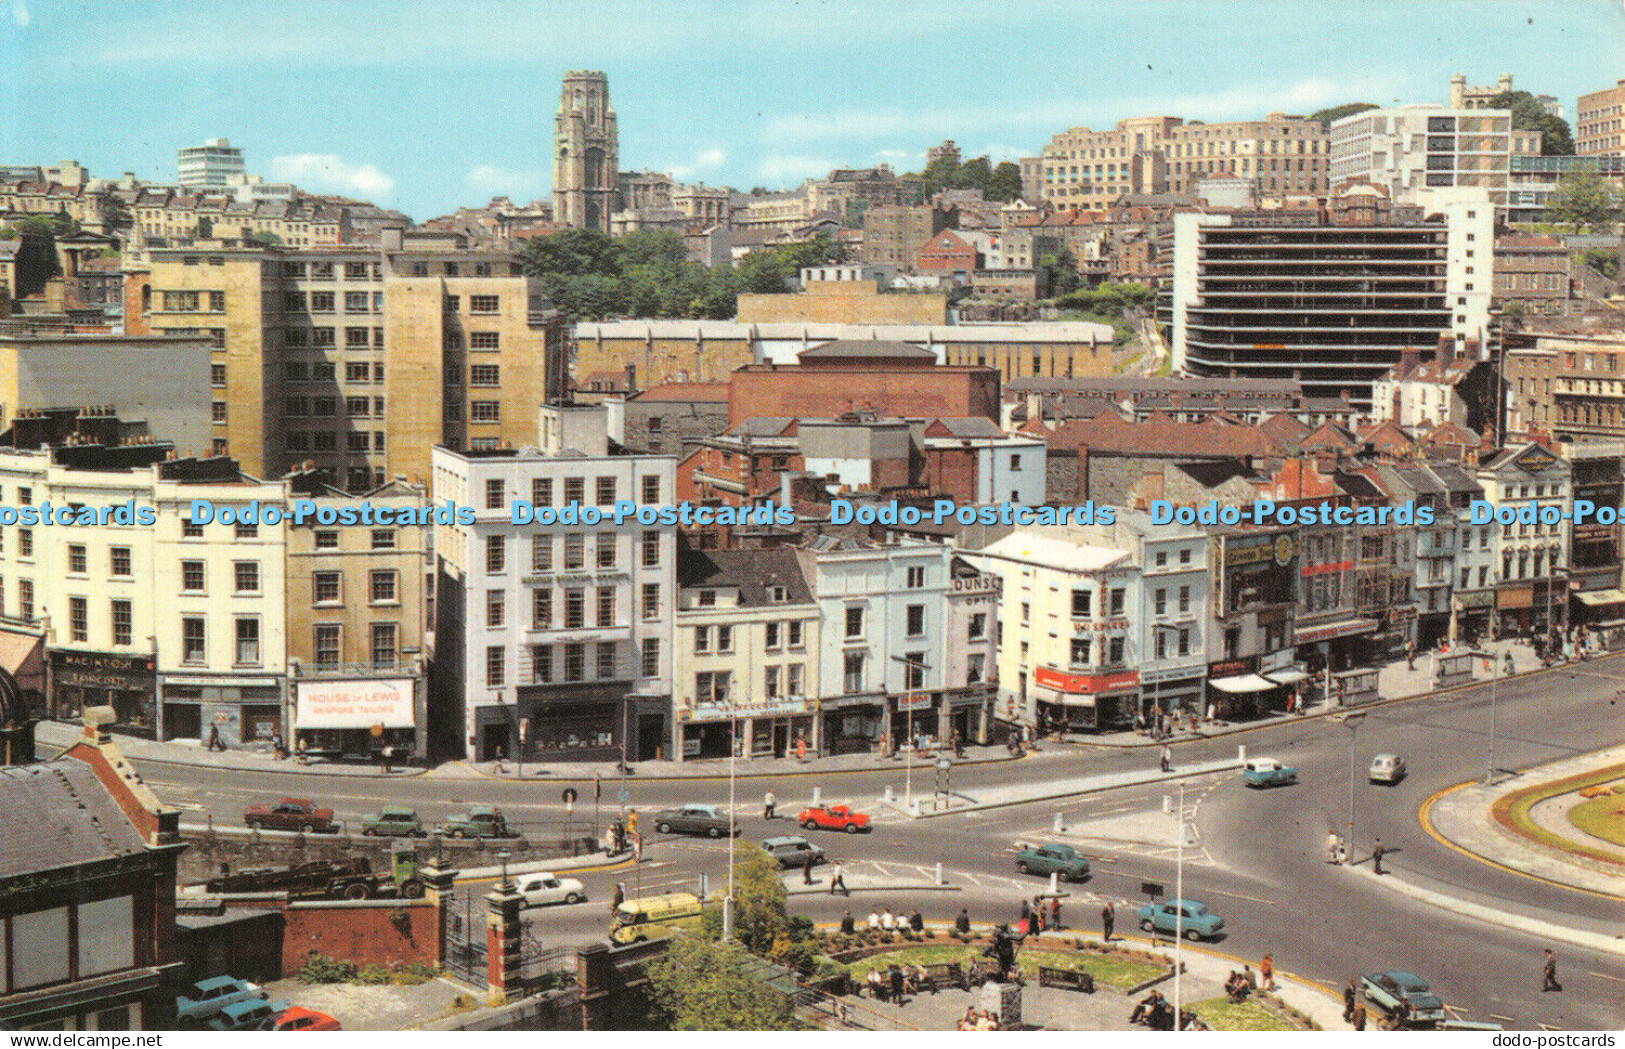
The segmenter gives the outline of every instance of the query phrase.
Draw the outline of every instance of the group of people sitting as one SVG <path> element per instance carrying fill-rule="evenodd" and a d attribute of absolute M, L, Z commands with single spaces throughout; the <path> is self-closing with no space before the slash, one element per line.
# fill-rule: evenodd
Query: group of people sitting
<path fill-rule="evenodd" d="M 901 1005 L 905 997 L 919 994 L 921 990 L 928 988 L 934 993 L 938 989 L 922 965 L 902 966 L 894 963 L 885 970 L 871 969 L 866 978 L 865 983 L 869 996 L 877 1001 L 890 1001 Z"/>
<path fill-rule="evenodd" d="M 957 1027 L 958 1031 L 994 1031 L 999 1030 L 999 1020 L 998 1015 L 984 1008 L 980 1013 L 973 1007 L 968 1007 L 965 1014 L 958 1022 Z"/>
<path fill-rule="evenodd" d="M 1130 1018 L 1132 1024 L 1144 1024 L 1153 1030 L 1164 1031 L 1174 1030 L 1174 1007 L 1160 992 L 1154 990 L 1137 1004 Z M 1180 1008 L 1178 1030 L 1206 1031 L 1210 1029 L 1192 1010 Z"/>
<path fill-rule="evenodd" d="M 1244 966 L 1244 972 L 1231 971 L 1225 983 L 1224 988 L 1231 1003 L 1239 1003 L 1243 1001 L 1258 988 L 1256 978 L 1249 966 Z"/>
<path fill-rule="evenodd" d="M 923 917 L 917 908 L 907 919 L 893 915 L 888 908 L 878 912 L 872 910 L 868 917 L 866 926 L 871 930 L 892 932 L 906 928 L 916 932 L 924 931 L 925 925 Z"/>

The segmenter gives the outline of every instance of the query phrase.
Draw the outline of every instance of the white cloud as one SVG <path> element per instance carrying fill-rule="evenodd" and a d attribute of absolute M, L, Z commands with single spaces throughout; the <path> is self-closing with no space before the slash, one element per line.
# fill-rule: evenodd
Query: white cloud
<path fill-rule="evenodd" d="M 692 178 L 706 171 L 712 171 L 722 167 L 726 163 L 728 155 L 724 149 L 712 148 L 698 152 L 689 163 L 669 165 L 664 170 L 677 180 L 684 181 Z"/>
<path fill-rule="evenodd" d="M 273 157 L 269 164 L 272 180 L 296 183 L 304 189 L 371 198 L 387 197 L 395 188 L 396 182 L 373 164 L 350 164 L 335 154 L 306 153 Z"/>
<path fill-rule="evenodd" d="M 542 194 L 549 181 L 540 170 L 515 170 L 494 165 L 482 164 L 470 169 L 464 177 L 464 184 L 479 194 L 493 196 L 507 196 L 514 199 L 528 198 L 534 199 Z"/>
<path fill-rule="evenodd" d="M 824 157 L 773 154 L 761 158 L 757 164 L 757 175 L 769 183 L 789 184 L 798 183 L 806 178 L 826 176 L 829 171 L 842 165 Z"/>
<path fill-rule="evenodd" d="M 30 23 L 30 15 L 28 9 L 24 0 L 12 0 L 12 11 L 13 19 L 19 27 L 27 27 Z"/>

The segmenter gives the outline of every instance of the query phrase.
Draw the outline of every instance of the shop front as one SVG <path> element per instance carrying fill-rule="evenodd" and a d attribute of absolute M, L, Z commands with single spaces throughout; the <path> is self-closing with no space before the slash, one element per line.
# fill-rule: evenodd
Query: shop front
<path fill-rule="evenodd" d="M 992 728 L 994 693 L 992 689 L 979 686 L 947 692 L 947 704 L 945 721 L 940 731 L 944 739 L 951 744 L 956 736 L 964 744 L 984 744 L 989 741 Z"/>
<path fill-rule="evenodd" d="M 1208 664 L 1209 707 L 1213 717 L 1221 721 L 1247 720 L 1260 715 L 1265 694 L 1279 688 L 1279 684 L 1259 675 L 1259 657 L 1247 657 Z"/>
<path fill-rule="evenodd" d="M 1498 637 L 1527 635 L 1533 627 L 1532 612 L 1534 604 L 1534 588 L 1530 585 L 1516 585 L 1499 588 L 1496 592 L 1496 608 L 1498 616 Z"/>
<path fill-rule="evenodd" d="M 1058 732 L 1094 733 L 1132 726 L 1140 701 L 1140 675 L 1138 670 L 1089 675 L 1071 674 L 1040 666 L 1034 673 L 1039 734 Z"/>
<path fill-rule="evenodd" d="M 869 753 L 876 749 L 882 740 L 886 727 L 887 706 L 885 697 L 877 694 L 866 694 L 822 699 L 820 706 L 821 734 L 824 754 Z"/>
<path fill-rule="evenodd" d="M 922 692 L 907 693 L 891 697 L 890 703 L 891 723 L 890 733 L 899 745 L 911 745 L 928 748 L 937 746 L 946 741 L 939 739 L 941 700 L 940 693 Z"/>
<path fill-rule="evenodd" d="M 625 756 L 635 760 L 640 757 L 635 747 L 630 682 L 602 681 L 589 684 L 518 687 L 516 706 L 487 706 L 477 709 L 475 749 L 481 761 L 504 755 L 531 761 L 591 761 L 620 760 L 623 742 L 631 749 Z"/>
<path fill-rule="evenodd" d="M 197 739 L 205 743 L 217 737 L 221 744 L 230 747 L 259 743 L 269 745 L 280 733 L 286 739 L 283 708 L 284 682 L 280 676 L 187 676 L 158 674 L 158 693 L 162 711 L 158 734 L 161 739 Z"/>
<path fill-rule="evenodd" d="M 816 751 L 815 726 L 810 701 L 800 698 L 782 698 L 741 703 L 736 705 L 701 703 L 680 714 L 681 734 L 680 760 L 727 757 L 731 746 L 736 746 L 741 757 L 786 757 L 794 754 L 798 743 L 804 742 L 809 751 Z"/>
<path fill-rule="evenodd" d="M 136 656 L 80 650 L 55 650 L 50 657 L 53 696 L 51 706 L 54 718 L 74 719 L 87 707 L 105 706 L 114 709 L 116 721 L 109 727 L 116 732 L 151 739 L 156 737 L 157 716 L 154 665 L 151 656 Z"/>
<path fill-rule="evenodd" d="M 382 754 L 385 748 L 402 760 L 422 754 L 417 713 L 417 682 L 411 678 L 339 679 L 302 680 L 295 683 L 295 749 L 367 756 Z"/>
<path fill-rule="evenodd" d="M 1154 723 L 1161 714 L 1179 712 L 1201 714 L 1206 712 L 1203 700 L 1205 667 L 1200 665 L 1195 667 L 1173 668 L 1141 672 L 1140 714 L 1149 723 Z"/>
<path fill-rule="evenodd" d="M 1452 604 L 1453 620 L 1448 637 L 1451 648 L 1474 645 L 1489 634 L 1496 605 L 1496 592 L 1492 590 L 1457 591 Z"/>
<path fill-rule="evenodd" d="M 1364 617 L 1346 617 L 1318 622 L 1300 620 L 1296 623 L 1293 636 L 1297 663 L 1317 682 L 1323 683 L 1325 670 L 1338 671 L 1357 665 L 1367 637 L 1377 630 L 1378 624 L 1375 619 Z M 1315 685 L 1316 698 L 1321 698 L 1318 693 L 1324 690 Z M 1300 685 L 1300 689 L 1312 686 Z"/>
<path fill-rule="evenodd" d="M 1305 666 L 1296 662 L 1296 648 L 1287 648 L 1260 657 L 1259 675 L 1278 687 L 1264 695 L 1275 708 L 1290 712 L 1301 712 L 1304 704 L 1309 698 L 1306 684 L 1311 676 Z"/>

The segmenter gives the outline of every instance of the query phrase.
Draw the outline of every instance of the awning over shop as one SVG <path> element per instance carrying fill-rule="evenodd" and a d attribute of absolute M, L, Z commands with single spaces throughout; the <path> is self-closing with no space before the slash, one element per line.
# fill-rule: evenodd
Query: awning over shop
<path fill-rule="evenodd" d="M 1376 630 L 1378 624 L 1373 618 L 1355 618 L 1294 630 L 1294 643 L 1299 645 Z"/>
<path fill-rule="evenodd" d="M 1277 683 L 1257 674 L 1246 674 L 1216 679 L 1210 679 L 1208 683 L 1221 691 L 1229 693 L 1247 693 L 1267 690 L 1277 687 Z"/>
<path fill-rule="evenodd" d="M 1266 676 L 1270 681 L 1283 685 L 1291 685 L 1307 679 L 1310 675 L 1305 671 L 1295 667 L 1267 672 Z"/>
<path fill-rule="evenodd" d="M 1616 588 L 1602 590 L 1578 592 L 1575 596 L 1584 604 L 1590 606 L 1605 605 L 1625 602 L 1625 590 Z"/>

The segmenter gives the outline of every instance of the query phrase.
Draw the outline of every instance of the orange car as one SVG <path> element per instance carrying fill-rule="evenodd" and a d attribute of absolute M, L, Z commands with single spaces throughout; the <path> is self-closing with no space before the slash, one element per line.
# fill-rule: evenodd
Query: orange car
<path fill-rule="evenodd" d="M 851 810 L 847 805 L 826 805 L 805 809 L 797 817 L 799 823 L 806 829 L 822 829 L 843 830 L 850 835 L 869 829 L 870 816 Z"/>
<path fill-rule="evenodd" d="M 326 1014 L 295 1006 L 282 1011 L 262 1022 L 257 1029 L 263 1031 L 290 1031 L 295 1032 L 318 1031 L 335 1031 L 343 1029 L 338 1021 Z"/>

